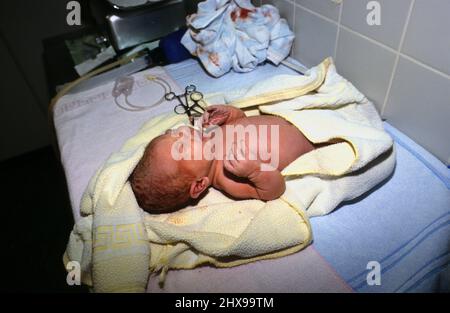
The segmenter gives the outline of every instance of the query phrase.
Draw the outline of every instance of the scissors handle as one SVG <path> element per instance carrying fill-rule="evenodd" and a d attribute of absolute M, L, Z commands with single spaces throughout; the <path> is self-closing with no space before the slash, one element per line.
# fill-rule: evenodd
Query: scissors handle
<path fill-rule="evenodd" d="M 196 86 L 194 85 L 189 85 L 185 87 L 185 92 L 186 94 L 190 94 L 196 91 Z"/>
<path fill-rule="evenodd" d="M 190 114 L 190 110 L 183 105 L 181 104 L 179 104 L 174 107 L 174 112 L 177 114 L 188 114 L 188 115 Z"/>
<path fill-rule="evenodd" d="M 175 99 L 177 97 L 175 93 L 174 92 L 170 92 L 165 94 L 165 98 L 167 101 L 171 101 Z"/>
<path fill-rule="evenodd" d="M 197 103 L 203 99 L 203 94 L 201 92 L 195 91 L 193 92 L 189 95 L 189 96 L 191 100 L 195 103 Z"/>
<path fill-rule="evenodd" d="M 199 116 L 200 116 L 204 114 L 205 110 L 201 105 L 196 102 L 192 106 L 191 105 L 189 109 L 196 117 Z"/>
<path fill-rule="evenodd" d="M 196 85 L 189 85 L 185 87 L 185 93 L 178 95 L 173 92 L 168 92 L 170 93 L 165 94 L 165 98 L 167 101 L 171 101 L 177 98 L 179 103 L 174 108 L 174 112 L 177 114 L 187 114 L 189 118 L 200 116 L 206 111 L 199 103 L 203 98 L 203 93 L 196 91 Z M 185 103 L 183 103 L 181 97 L 184 97 Z M 190 101 L 192 101 L 191 106 L 188 100 L 188 95 Z"/>

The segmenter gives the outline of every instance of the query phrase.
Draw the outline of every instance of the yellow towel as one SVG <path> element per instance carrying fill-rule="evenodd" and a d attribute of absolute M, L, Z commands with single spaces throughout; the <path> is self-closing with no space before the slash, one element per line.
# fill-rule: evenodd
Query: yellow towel
<path fill-rule="evenodd" d="M 231 95 L 222 95 L 223 102 L 243 108 L 252 108 L 258 102 L 260 112 L 280 116 L 297 126 L 309 140 L 315 143 L 336 142 L 336 143 L 310 152 L 300 157 L 282 171 L 287 180 L 287 189 L 282 198 L 296 208 L 305 210 L 309 217 L 327 214 L 343 201 L 353 199 L 371 189 L 391 174 L 395 166 L 395 153 L 392 139 L 384 130 L 380 117 L 373 104 L 349 82 L 337 73 L 332 58 L 327 58 L 322 63 L 308 71 L 303 77 L 284 75 L 274 77 L 253 86 L 247 90 L 241 90 Z M 280 85 L 288 87 L 280 91 L 273 91 L 274 87 Z M 220 94 L 214 94 L 215 100 L 220 99 Z M 282 99 L 286 101 L 275 102 L 274 98 Z M 298 84 L 293 83 L 297 77 Z"/>
<path fill-rule="evenodd" d="M 153 216 L 144 212 L 138 207 L 127 178 L 143 154 L 146 144 L 166 129 L 187 120 L 184 116 L 170 114 L 153 119 L 149 122 L 115 154 L 110 158 L 91 180 L 82 199 L 81 210 L 84 216 L 75 226 L 70 238 L 64 260 L 80 261 L 83 272 L 82 281 L 93 286 L 94 291 L 144 291 L 150 271 L 162 271 L 161 280 L 169 268 L 188 269 L 204 263 L 209 263 L 219 267 L 229 267 L 261 259 L 280 257 L 300 250 L 312 241 L 311 231 L 306 212 L 311 215 L 328 213 L 343 199 L 351 198 L 370 189 L 373 184 L 389 175 L 393 165 L 392 140 L 382 131 L 381 122 L 372 104 L 351 85 L 336 73 L 331 59 L 327 59 L 304 76 L 282 75 L 248 89 L 225 95 L 216 94 L 206 97 L 210 102 L 219 99 L 243 108 L 266 104 L 260 107 L 262 112 L 279 115 L 293 122 L 313 141 L 318 142 L 340 138 L 340 142 L 304 155 L 284 170 L 288 187 L 281 199 L 267 202 L 256 200 L 233 201 L 212 187 L 196 207 L 188 207 L 178 212 Z M 314 111 L 321 111 L 316 115 L 309 115 Z"/>

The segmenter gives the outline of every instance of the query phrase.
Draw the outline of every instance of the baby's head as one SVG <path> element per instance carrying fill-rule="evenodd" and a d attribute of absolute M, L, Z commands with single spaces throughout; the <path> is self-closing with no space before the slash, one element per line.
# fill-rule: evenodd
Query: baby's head
<path fill-rule="evenodd" d="M 202 160 L 178 160 L 173 156 L 173 152 L 179 142 L 181 131 L 168 131 L 164 134 L 153 139 L 146 147 L 144 154 L 131 175 L 129 180 L 136 199 L 141 208 L 150 213 L 165 213 L 172 212 L 187 205 L 191 199 L 198 198 L 210 184 L 208 174 L 210 167 L 210 161 Z M 193 132 L 190 129 L 186 132 Z"/>

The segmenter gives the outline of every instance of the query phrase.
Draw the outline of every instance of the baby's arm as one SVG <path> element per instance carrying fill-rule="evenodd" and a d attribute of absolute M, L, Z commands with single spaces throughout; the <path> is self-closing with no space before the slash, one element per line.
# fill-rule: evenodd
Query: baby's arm
<path fill-rule="evenodd" d="M 224 166 L 227 171 L 239 177 L 247 178 L 252 184 L 244 187 L 241 183 L 230 183 L 223 186 L 224 191 L 235 197 L 242 198 L 255 198 L 263 200 L 272 200 L 281 196 L 285 190 L 285 182 L 283 177 L 276 167 L 269 170 L 261 170 L 261 162 L 254 157 L 244 157 L 244 153 L 238 145 L 234 144 L 226 160 L 224 160 Z M 270 167 L 267 163 L 266 167 Z"/>
<path fill-rule="evenodd" d="M 207 107 L 205 112 L 202 117 L 202 122 L 203 126 L 216 125 L 221 125 L 229 123 L 235 120 L 246 116 L 244 112 L 238 108 L 228 105 L 212 105 Z"/>

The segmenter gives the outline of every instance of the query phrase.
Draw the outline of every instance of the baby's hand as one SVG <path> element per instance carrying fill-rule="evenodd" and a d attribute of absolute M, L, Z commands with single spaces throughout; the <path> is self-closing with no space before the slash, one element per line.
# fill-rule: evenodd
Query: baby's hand
<path fill-rule="evenodd" d="M 226 170 L 235 175 L 239 177 L 247 178 L 254 173 L 260 170 L 260 166 L 261 164 L 254 153 L 247 148 L 246 150 L 245 142 L 242 140 L 238 143 L 234 142 L 224 161 L 224 166 Z"/>
<path fill-rule="evenodd" d="M 219 126 L 225 123 L 230 116 L 231 112 L 229 107 L 225 105 L 211 105 L 206 108 L 206 112 L 202 115 L 202 126 L 205 127 L 212 125 L 217 125 Z"/>

